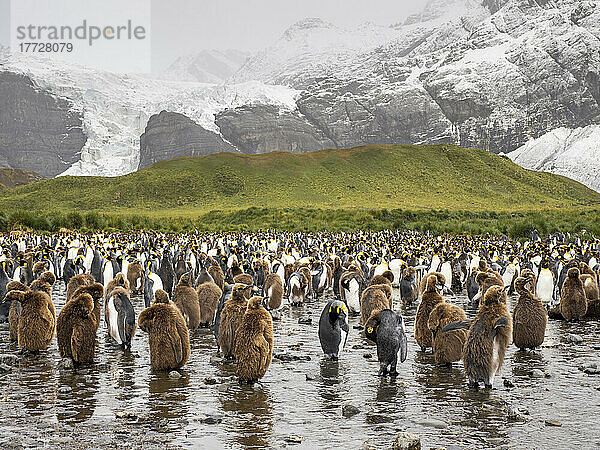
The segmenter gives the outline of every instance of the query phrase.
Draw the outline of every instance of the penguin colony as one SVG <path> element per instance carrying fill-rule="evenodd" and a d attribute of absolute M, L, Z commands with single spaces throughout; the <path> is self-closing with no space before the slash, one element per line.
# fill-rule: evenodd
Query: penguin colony
<path fill-rule="evenodd" d="M 125 351 L 130 350 L 137 329 L 148 334 L 151 369 L 159 371 L 181 369 L 190 359 L 190 334 L 203 327 L 212 329 L 220 355 L 234 362 L 239 381 L 252 384 L 266 375 L 273 356 L 273 316 L 293 307 L 312 309 L 316 299 L 326 297 L 316 332 L 325 358 L 340 359 L 351 330 L 347 319 L 355 315 L 361 323 L 361 334 L 376 345 L 380 376 L 397 376 L 397 365 L 406 361 L 409 335 L 399 308 L 417 305 L 413 338 L 421 351 L 432 351 L 435 363 L 447 365 L 462 361 L 470 385 L 493 386 L 495 376 L 501 369 L 508 346 L 512 344 L 525 352 L 542 346 L 548 318 L 572 321 L 599 318 L 600 241 L 591 237 L 554 234 L 542 240 L 536 232 L 523 244 L 501 237 L 440 237 L 414 232 L 389 231 L 376 233 L 282 234 L 278 233 L 210 235 L 106 234 L 85 235 L 64 233 L 48 236 L 22 233 L 0 236 L 0 322 L 9 322 L 9 337 L 23 353 L 46 351 L 56 334 L 59 356 L 72 359 L 76 365 L 92 363 L 98 358 L 95 352 L 102 316 L 110 339 Z M 67 301 L 57 316 L 52 299 L 52 286 L 64 282 Z M 450 295 L 466 292 L 471 320 L 462 308 L 448 301 Z M 143 296 L 145 309 L 136 312 L 132 297 Z M 507 298 L 514 293 L 518 298 L 512 312 L 508 309 Z"/>

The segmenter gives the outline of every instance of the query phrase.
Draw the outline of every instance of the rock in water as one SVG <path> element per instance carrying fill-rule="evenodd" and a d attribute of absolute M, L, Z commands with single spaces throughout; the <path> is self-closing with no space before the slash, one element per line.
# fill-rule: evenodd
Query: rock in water
<path fill-rule="evenodd" d="M 355 415 L 360 413 L 360 410 L 356 407 L 350 404 L 342 406 L 342 415 L 347 418 L 349 418 Z"/>
<path fill-rule="evenodd" d="M 407 432 L 401 432 L 396 435 L 395 441 L 392 448 L 395 450 L 420 450 L 421 446 L 420 437 L 415 434 Z"/>

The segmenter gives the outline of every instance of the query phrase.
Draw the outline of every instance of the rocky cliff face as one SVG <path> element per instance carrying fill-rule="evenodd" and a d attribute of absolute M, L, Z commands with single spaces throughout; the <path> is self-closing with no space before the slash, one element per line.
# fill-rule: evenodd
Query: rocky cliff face
<path fill-rule="evenodd" d="M 46 178 L 34 172 L 24 170 L 16 169 L 0 169 L 0 186 L 7 188 L 13 188 L 18 186 L 25 185 L 33 183 L 44 180 Z"/>
<path fill-rule="evenodd" d="M 222 135 L 242 152 L 248 154 L 264 153 L 276 150 L 294 152 L 303 152 L 336 147 L 335 143 L 324 135 L 320 130 L 296 113 L 288 112 L 280 112 L 277 108 L 266 105 L 258 105 L 256 106 L 247 106 L 226 110 L 216 116 L 216 123 Z"/>
<path fill-rule="evenodd" d="M 372 48 L 366 45 L 354 50 L 353 58 L 338 58 L 334 49 L 324 53 L 321 45 L 314 45 L 320 55 L 319 64 L 307 57 L 297 64 L 298 54 L 288 51 L 291 57 L 281 59 L 285 49 L 298 47 L 285 35 L 273 53 L 264 52 L 248 62 L 235 76 L 235 80 L 256 79 L 287 84 L 303 90 L 297 108 L 317 128 L 338 146 L 378 143 L 416 143 L 447 142 L 499 152 L 508 152 L 558 127 L 577 127 L 600 123 L 600 5 L 594 1 L 561 0 L 557 1 L 501 0 L 432 0 L 422 14 L 409 18 L 405 24 L 396 25 L 394 37 Z M 305 30 L 301 37 L 303 43 L 310 42 Z M 320 23 L 317 34 L 326 26 Z M 310 53 L 304 45 L 302 52 Z"/>
<path fill-rule="evenodd" d="M 8 72 L 0 72 L 0 167 L 25 169 L 36 172 L 46 177 L 53 177 L 65 171 L 71 164 L 79 159 L 80 153 L 86 141 L 86 137 L 82 130 L 82 122 L 78 115 L 70 110 L 71 105 L 68 101 L 54 97 L 36 87 L 28 77 Z"/>
<path fill-rule="evenodd" d="M 140 139 L 140 161 L 139 170 L 158 161 L 185 156 L 197 156 L 227 151 L 237 151 L 234 147 L 223 140 L 220 135 L 205 129 L 184 115 L 177 113 L 164 111 L 150 117 L 144 133 Z"/>

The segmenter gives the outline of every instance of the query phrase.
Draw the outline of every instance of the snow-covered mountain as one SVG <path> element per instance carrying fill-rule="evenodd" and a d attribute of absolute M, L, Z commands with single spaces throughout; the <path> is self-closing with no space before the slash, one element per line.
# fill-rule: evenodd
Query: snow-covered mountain
<path fill-rule="evenodd" d="M 319 19 L 306 19 L 292 26 L 274 44 L 251 56 L 224 84 L 205 58 L 182 58 L 172 67 L 173 78 L 198 80 L 210 72 L 219 84 L 167 81 L 98 72 L 16 55 L 0 54 L 0 111 L 24 104 L 12 93 L 18 91 L 62 119 L 41 130 L 37 140 L 19 141 L 23 128 L 36 130 L 45 122 L 33 113 L 15 115 L 32 119 L 8 126 L 11 145 L 0 146 L 0 164 L 5 164 L 2 152 L 47 142 L 51 135 L 53 164 L 71 174 L 118 175 L 172 155 L 197 154 L 231 148 L 246 154 L 274 150 L 302 151 L 370 144 L 412 143 L 417 144 L 444 142 L 507 153 L 520 164 L 564 174 L 594 186 L 595 152 L 586 150 L 593 138 L 564 137 L 563 129 L 594 130 L 600 123 L 600 2 L 593 0 L 431 0 L 422 13 L 410 17 L 404 22 L 385 27 L 367 23 L 355 29 L 345 29 Z M 541 149 L 557 141 L 569 142 L 567 151 L 552 156 Z M 22 160 L 12 157 L 8 163 L 29 170 Z M 13 74 L 25 75 L 32 83 L 11 78 Z M 577 167 L 564 161 L 577 160 Z M 8 77 L 3 90 L 2 75 Z M 578 156 L 570 157 L 575 148 Z"/>
<path fill-rule="evenodd" d="M 178 58 L 161 74 L 159 78 L 172 81 L 182 81 L 208 83 L 218 84 L 222 83 L 234 74 L 244 63 L 251 53 L 237 50 L 205 50 L 195 54 L 182 56 Z"/>
<path fill-rule="evenodd" d="M 4 48 L 0 53 L 0 75 L 9 73 L 22 75 L 32 82 L 36 91 L 49 94 L 53 97 L 68 102 L 70 110 L 80 116 L 82 131 L 87 138 L 83 147 L 78 150 L 78 160 L 65 170 L 63 174 L 113 176 L 125 174 L 137 170 L 140 159 L 140 138 L 151 116 L 165 110 L 183 114 L 207 130 L 219 133 L 213 119 L 219 111 L 244 105 L 263 104 L 273 105 L 283 109 L 295 109 L 295 99 L 299 93 L 291 88 L 250 81 L 242 83 L 224 85 L 172 82 L 150 79 L 139 76 L 103 72 L 79 66 L 59 63 L 53 60 L 9 52 Z M 35 111 L 26 111 L 22 114 L 13 110 L 11 114 L 16 120 L 25 116 L 25 123 L 16 123 L 17 127 L 34 126 L 37 121 L 53 120 L 53 117 L 27 118 Z M 21 106 L 18 99 L 11 101 L 11 94 L 15 90 L 0 77 L 0 90 L 6 85 L 0 100 L 12 103 L 13 108 Z M 18 143 L 13 143 L 10 147 L 16 153 L 20 150 Z M 58 174 L 37 170 L 45 176 L 54 176 Z M 37 145 L 42 145 L 45 137 L 41 136 Z M 6 128 L 2 133 L 8 135 Z"/>
<path fill-rule="evenodd" d="M 575 129 L 558 128 L 536 139 L 529 141 L 523 146 L 507 155 L 516 163 L 526 168 L 538 171 L 545 171 L 569 177 L 595 190 L 600 192 L 600 125 L 592 125 L 587 127 Z"/>

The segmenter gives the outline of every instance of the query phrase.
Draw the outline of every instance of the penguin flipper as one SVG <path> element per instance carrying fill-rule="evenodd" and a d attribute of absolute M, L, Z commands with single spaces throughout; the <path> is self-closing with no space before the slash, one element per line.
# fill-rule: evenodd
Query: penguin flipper
<path fill-rule="evenodd" d="M 462 321 L 457 321 L 451 322 L 444 326 L 442 329 L 443 332 L 447 332 L 457 330 L 468 330 L 473 322 L 470 320 L 460 320 Z"/>
<path fill-rule="evenodd" d="M 169 334 L 169 338 L 175 359 L 178 365 L 182 363 L 183 359 L 183 346 L 182 339 L 179 333 L 174 336 Z"/>
<path fill-rule="evenodd" d="M 497 320 L 492 331 L 493 336 L 495 337 L 501 327 L 505 327 L 509 325 L 508 319 L 507 318 L 503 316 Z"/>

